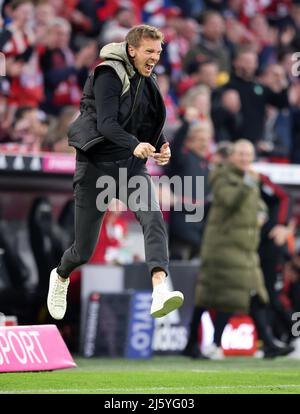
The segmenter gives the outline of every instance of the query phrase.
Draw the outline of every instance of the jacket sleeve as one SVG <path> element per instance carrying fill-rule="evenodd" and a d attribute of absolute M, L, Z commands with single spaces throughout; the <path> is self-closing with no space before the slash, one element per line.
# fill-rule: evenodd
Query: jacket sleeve
<path fill-rule="evenodd" d="M 129 149 L 133 152 L 135 148 L 140 142 L 135 136 L 125 131 L 118 122 L 119 106 L 122 88 L 122 84 L 118 76 L 112 68 L 104 68 L 95 75 L 94 88 L 97 116 L 97 128 L 104 137 L 113 142 L 119 146 Z"/>
<path fill-rule="evenodd" d="M 273 225 L 278 224 L 287 225 L 291 217 L 291 201 L 289 196 L 287 192 L 281 186 L 274 183 L 265 175 L 261 174 L 260 176 L 261 180 L 261 191 L 263 195 L 266 194 L 265 197 L 267 201 L 270 201 L 269 205 L 273 206 L 275 205 L 276 216 Z"/>

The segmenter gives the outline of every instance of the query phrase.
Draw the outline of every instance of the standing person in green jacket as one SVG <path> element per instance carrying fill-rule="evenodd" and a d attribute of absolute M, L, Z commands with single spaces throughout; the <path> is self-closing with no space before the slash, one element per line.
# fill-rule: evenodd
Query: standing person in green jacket
<path fill-rule="evenodd" d="M 291 352 L 292 347 L 282 347 L 275 344 L 266 311 L 269 298 L 265 287 L 257 251 L 259 242 L 260 229 L 267 216 L 267 209 L 260 196 L 259 181 L 259 176 L 251 167 L 255 156 L 254 145 L 246 139 L 240 139 L 232 146 L 232 153 L 227 161 L 216 166 L 211 175 L 210 180 L 213 199 L 209 212 L 203 238 L 201 253 L 201 269 L 197 282 L 195 297 L 195 308 L 192 320 L 190 336 L 187 347 L 191 349 L 197 338 L 197 327 L 204 309 L 213 309 L 229 318 L 229 314 L 246 313 L 251 315 L 255 323 L 259 335 L 264 343 L 264 357 L 273 357 Z M 217 342 L 206 352 L 207 356 L 214 353 L 220 356 L 221 333 Z M 223 317 L 223 326 L 220 333 L 225 326 L 227 321 Z"/>

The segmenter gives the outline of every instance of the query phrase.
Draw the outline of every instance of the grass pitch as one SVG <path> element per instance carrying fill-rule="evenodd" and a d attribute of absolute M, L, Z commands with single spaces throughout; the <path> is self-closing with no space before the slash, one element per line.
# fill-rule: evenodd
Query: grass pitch
<path fill-rule="evenodd" d="M 300 394 L 300 360 L 294 360 L 286 358 L 279 358 L 272 360 L 266 360 L 251 358 L 227 358 L 223 361 L 193 360 L 179 356 L 155 357 L 150 360 L 138 360 L 94 358 L 90 359 L 74 358 L 78 368 L 48 372 L 10 373 L 0 374 L 0 394 Z"/>

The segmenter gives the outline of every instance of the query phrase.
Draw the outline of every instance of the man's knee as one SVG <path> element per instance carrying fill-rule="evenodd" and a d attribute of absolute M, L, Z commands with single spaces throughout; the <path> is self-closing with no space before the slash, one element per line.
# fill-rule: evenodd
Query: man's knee
<path fill-rule="evenodd" d="M 161 211 L 150 211 L 148 212 L 144 212 L 146 213 L 140 215 L 139 219 L 142 225 L 145 226 L 154 226 L 156 225 L 163 226 L 165 225 Z"/>
<path fill-rule="evenodd" d="M 80 251 L 82 252 L 76 251 L 75 255 L 76 259 L 76 262 L 77 266 L 80 266 L 87 263 L 90 259 L 92 257 L 93 251 L 94 250 L 87 250 L 83 251 Z"/>

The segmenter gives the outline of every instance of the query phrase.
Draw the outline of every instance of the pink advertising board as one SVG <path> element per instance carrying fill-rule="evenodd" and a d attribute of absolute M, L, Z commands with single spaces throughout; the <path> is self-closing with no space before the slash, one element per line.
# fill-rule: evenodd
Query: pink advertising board
<path fill-rule="evenodd" d="M 43 157 L 42 164 L 42 169 L 44 172 L 53 173 L 74 173 L 76 161 L 74 155 L 49 154 L 48 154 Z"/>
<path fill-rule="evenodd" d="M 0 372 L 35 371 L 52 370 L 76 367 L 74 360 L 68 350 L 66 345 L 57 328 L 56 325 L 34 325 L 30 326 L 8 326 L 0 327 Z"/>

